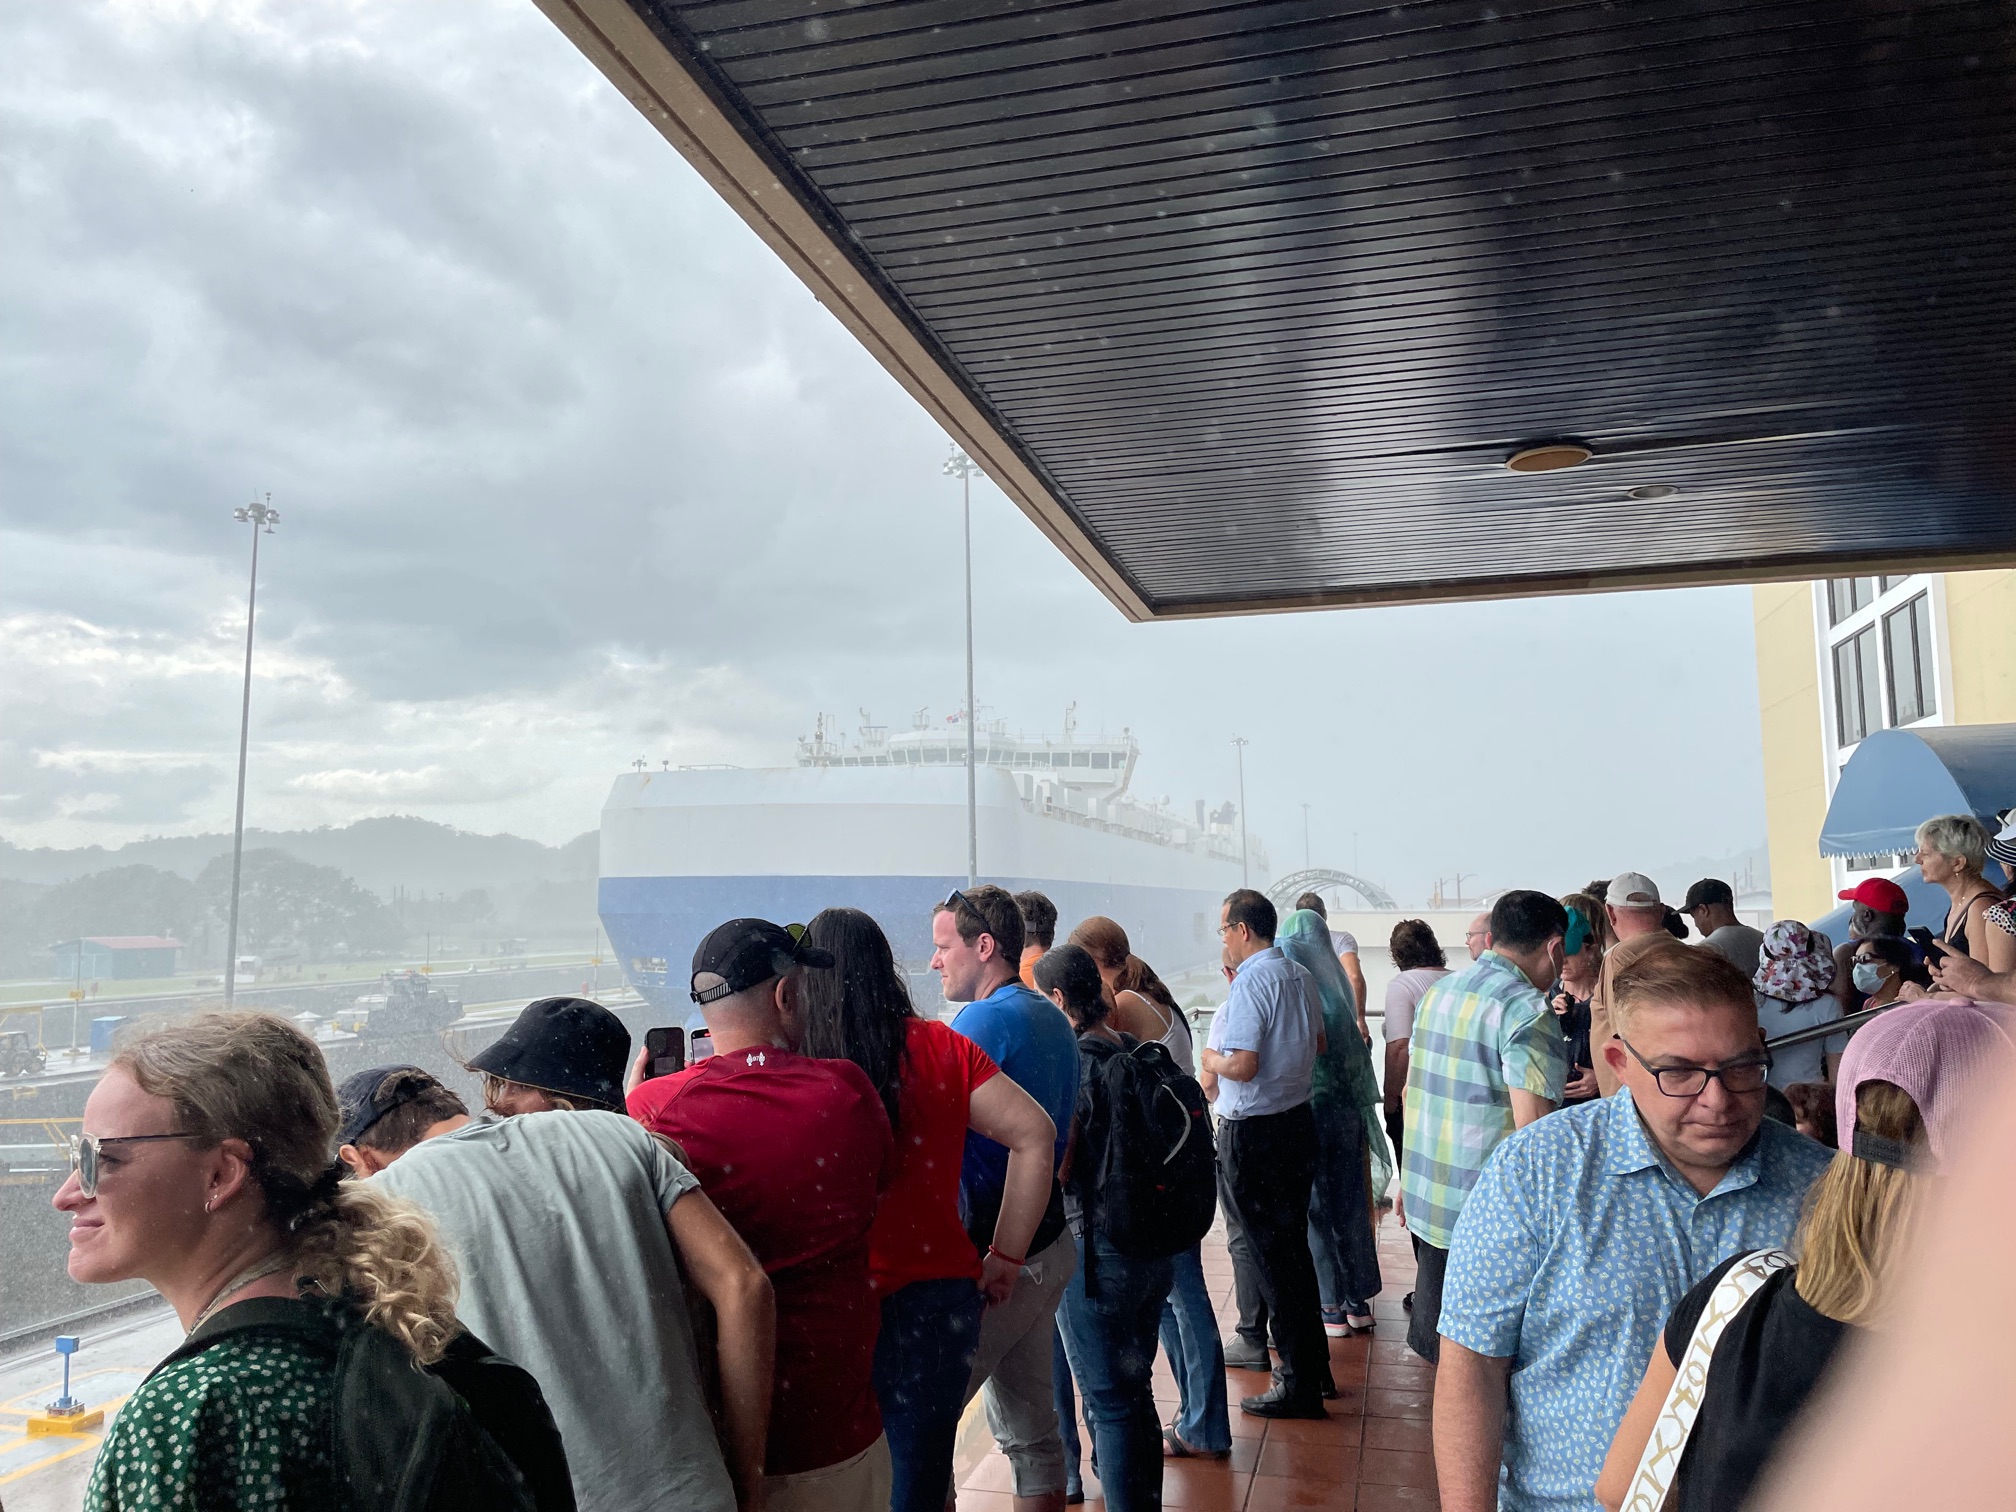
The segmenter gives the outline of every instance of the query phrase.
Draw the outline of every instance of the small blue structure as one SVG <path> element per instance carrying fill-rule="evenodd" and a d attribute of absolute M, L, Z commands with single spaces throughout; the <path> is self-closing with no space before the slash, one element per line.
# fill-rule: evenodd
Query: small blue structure
<path fill-rule="evenodd" d="M 90 1050 L 93 1057 L 108 1056 L 114 1048 L 116 1034 L 128 1021 L 128 1017 L 123 1015 L 95 1017 L 91 1020 L 90 1041 Z"/>
<path fill-rule="evenodd" d="M 178 954 L 183 947 L 181 941 L 161 936 L 101 936 L 60 942 L 53 946 L 55 976 L 59 979 L 124 980 L 173 976 Z"/>

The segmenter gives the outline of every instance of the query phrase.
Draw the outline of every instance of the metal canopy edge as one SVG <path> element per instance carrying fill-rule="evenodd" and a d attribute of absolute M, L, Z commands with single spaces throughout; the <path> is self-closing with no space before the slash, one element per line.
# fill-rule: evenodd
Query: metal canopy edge
<path fill-rule="evenodd" d="M 976 7 L 943 0 L 535 0 L 542 9 L 1111 603 L 1137 621 L 2016 565 L 2016 449 L 2006 444 L 2016 239 L 2008 117 L 1993 109 L 1993 63 L 2016 54 L 2016 20 L 1957 0 L 1902 20 L 1872 0 L 1837 15 L 1827 0 L 1654 0 L 1628 11 L 1583 0 L 1526 0 L 1476 13 L 1456 0 L 1335 12 L 1250 0 L 1016 0 Z M 1591 465 L 1514 482 L 1495 465 L 1533 444 L 1587 441 Z"/>

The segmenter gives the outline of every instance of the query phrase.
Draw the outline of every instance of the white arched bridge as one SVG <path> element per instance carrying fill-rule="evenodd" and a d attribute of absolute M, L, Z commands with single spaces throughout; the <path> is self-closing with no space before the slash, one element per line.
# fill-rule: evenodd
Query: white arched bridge
<path fill-rule="evenodd" d="M 1305 868 L 1282 877 L 1269 886 L 1266 894 L 1278 908 L 1284 909 L 1302 892 L 1320 892 L 1327 888 L 1341 887 L 1354 892 L 1373 908 L 1394 909 L 1399 906 L 1386 891 L 1375 883 L 1338 870 L 1325 868 Z"/>

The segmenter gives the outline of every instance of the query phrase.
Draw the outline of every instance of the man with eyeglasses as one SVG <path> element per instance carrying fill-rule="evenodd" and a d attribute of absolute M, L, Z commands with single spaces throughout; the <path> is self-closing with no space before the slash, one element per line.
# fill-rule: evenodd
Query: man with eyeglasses
<path fill-rule="evenodd" d="M 1789 1243 L 1806 1193 L 1833 1152 L 1763 1115 L 1767 1070 L 1750 981 L 1723 956 L 1666 940 L 1637 946 L 1610 979 L 1615 1038 L 1600 1049 L 1623 1088 L 1618 1094 L 1547 1115 L 1504 1140 L 1486 1163 L 1456 1222 L 1443 1291 L 1433 1431 L 1441 1504 L 1446 1512 L 1549 1512 L 1590 1506 L 1596 1479 L 1654 1341 L 1682 1295 L 1732 1254 Z"/>
<path fill-rule="evenodd" d="M 1004 1255 L 990 1244 L 1005 1186 L 1008 1151 L 996 1142 L 969 1131 L 962 1162 L 961 1193 L 969 1235 L 982 1255 L 982 1288 L 990 1297 L 967 1390 L 968 1401 L 985 1386 L 988 1421 L 1013 1470 L 1016 1512 L 1062 1512 L 1066 1488 L 1065 1457 L 1052 1384 L 1054 1314 L 1076 1266 L 1076 1250 L 1054 1180 L 1050 1208 L 1024 1256 Z M 932 969 L 940 973 L 945 999 L 964 1004 L 950 1026 L 978 1045 L 1049 1114 L 1056 1127 L 1055 1162 L 1062 1163 L 1078 1098 L 1079 1056 L 1073 1027 L 1050 1001 L 1023 985 L 1018 974 L 1026 930 L 1015 897 L 994 885 L 952 891 L 934 912 Z"/>

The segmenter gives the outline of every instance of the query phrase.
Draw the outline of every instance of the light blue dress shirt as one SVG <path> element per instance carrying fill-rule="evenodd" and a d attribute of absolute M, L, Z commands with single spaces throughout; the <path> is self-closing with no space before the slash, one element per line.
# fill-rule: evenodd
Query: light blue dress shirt
<path fill-rule="evenodd" d="M 1207 1043 L 1221 1054 L 1250 1049 L 1258 1055 L 1258 1072 L 1245 1083 L 1220 1077 L 1214 1109 L 1221 1118 L 1237 1119 L 1280 1113 L 1309 1102 L 1321 1022 L 1321 1001 L 1308 974 L 1272 945 L 1242 962 L 1234 977 L 1226 1003 L 1213 1018 Z"/>
<path fill-rule="evenodd" d="M 1703 1197 L 1657 1153 L 1626 1090 L 1542 1118 L 1506 1139 L 1490 1156 L 1457 1221 L 1446 1272 L 1439 1329 L 1440 1335 L 1485 1356 L 1512 1358 L 1500 1506 L 1506 1512 L 1586 1512 L 1611 1442 L 1674 1306 L 1718 1262 L 1736 1253 L 1789 1244 L 1807 1191 L 1835 1152 L 1769 1119 L 1714 1190 Z"/>

